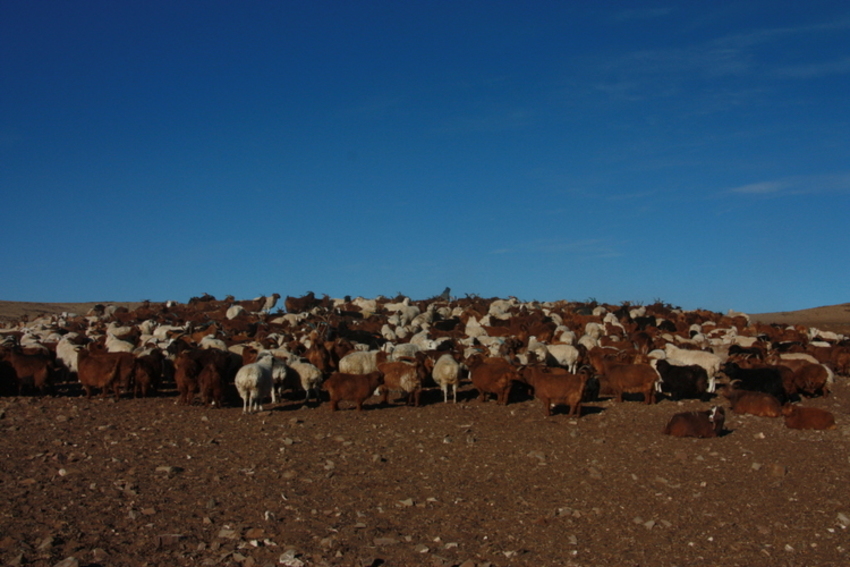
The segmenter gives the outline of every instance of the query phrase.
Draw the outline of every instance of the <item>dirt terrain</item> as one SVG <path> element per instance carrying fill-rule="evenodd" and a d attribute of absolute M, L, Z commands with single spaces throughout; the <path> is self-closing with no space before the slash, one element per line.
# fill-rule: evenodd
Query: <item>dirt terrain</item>
<path fill-rule="evenodd" d="M 636 399 L 619 404 L 609 400 L 587 404 L 578 420 L 561 411 L 546 419 L 539 403 L 515 391 L 509 406 L 477 402 L 470 384 L 462 386 L 459 404 L 443 403 L 439 389 L 425 391 L 423 407 L 381 406 L 372 398 L 362 413 L 345 404 L 339 413 L 292 397 L 247 416 L 235 405 L 221 409 L 176 406 L 173 389 L 149 399 L 85 400 L 76 384 L 63 384 L 53 397 L 0 397 L 0 561 L 5 565 L 306 565 L 463 565 L 686 566 L 697 565 L 844 566 L 850 561 L 850 382 L 840 376 L 831 397 L 804 399 L 803 405 L 825 408 L 835 414 L 838 429 L 824 432 L 787 430 L 782 420 L 727 414 L 728 435 L 706 440 L 671 438 L 659 432 L 673 413 L 708 408 L 712 402 L 668 400 L 649 407 Z"/>

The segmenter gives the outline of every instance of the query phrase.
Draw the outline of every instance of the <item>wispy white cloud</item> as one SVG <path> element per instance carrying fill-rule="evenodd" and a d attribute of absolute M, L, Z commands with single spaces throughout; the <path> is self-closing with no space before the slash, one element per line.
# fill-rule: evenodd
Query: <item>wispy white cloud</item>
<path fill-rule="evenodd" d="M 743 194 L 767 194 L 779 192 L 784 187 L 784 183 L 774 182 L 760 182 L 758 183 L 754 183 L 741 186 L 730 189 L 729 192 Z"/>
<path fill-rule="evenodd" d="M 844 173 L 820 175 L 794 176 L 777 180 L 757 182 L 726 189 L 722 194 L 729 194 L 772 197 L 777 196 L 834 193 L 846 194 L 850 193 L 850 172 Z"/>
<path fill-rule="evenodd" d="M 783 54 L 788 41 L 798 42 L 800 37 L 809 37 L 816 42 L 828 32 L 845 32 L 850 29 L 850 16 L 835 21 L 798 26 L 761 29 L 723 36 L 690 45 L 666 49 L 636 50 L 605 61 L 593 61 L 594 70 L 601 72 L 603 79 L 593 82 L 593 88 L 614 99 L 635 101 L 650 98 L 662 98 L 677 95 L 690 83 L 698 84 L 703 91 L 703 81 L 727 77 L 803 79 L 850 73 L 850 57 L 831 59 L 828 50 L 810 50 L 812 61 L 791 63 Z"/>

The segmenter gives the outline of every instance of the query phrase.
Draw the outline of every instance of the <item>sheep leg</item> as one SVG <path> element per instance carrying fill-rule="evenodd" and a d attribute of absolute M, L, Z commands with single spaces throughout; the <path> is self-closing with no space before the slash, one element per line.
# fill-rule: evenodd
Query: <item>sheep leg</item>
<path fill-rule="evenodd" d="M 543 405 L 544 409 L 544 415 L 547 416 L 551 416 L 551 404 L 549 399 L 541 397 L 540 399 Z"/>

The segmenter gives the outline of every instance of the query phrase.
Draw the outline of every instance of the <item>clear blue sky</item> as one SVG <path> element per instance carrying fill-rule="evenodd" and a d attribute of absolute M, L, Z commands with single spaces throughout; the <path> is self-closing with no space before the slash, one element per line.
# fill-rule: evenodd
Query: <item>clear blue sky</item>
<path fill-rule="evenodd" d="M 185 300 L 205 292 L 247 298 L 263 294 L 408 295 L 418 300 L 443 291 L 536 300 L 665 301 L 688 308 L 758 312 L 798 309 L 849 301 L 850 127 L 850 4 L 834 1 L 648 2 L 348 1 L 60 1 L 0 0 L 0 192 L 2 198 L 0 299 L 32 301 Z"/>

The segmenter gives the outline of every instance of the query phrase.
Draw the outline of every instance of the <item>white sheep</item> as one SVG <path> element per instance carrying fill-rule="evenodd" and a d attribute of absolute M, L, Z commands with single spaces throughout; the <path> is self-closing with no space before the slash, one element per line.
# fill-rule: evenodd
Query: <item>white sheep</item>
<path fill-rule="evenodd" d="M 508 320 L 511 316 L 509 310 L 518 304 L 516 297 L 512 297 L 507 300 L 498 299 L 493 301 L 489 306 L 488 315 L 494 318 L 502 320 Z"/>
<path fill-rule="evenodd" d="M 310 392 L 314 393 L 317 401 L 319 401 L 319 387 L 322 381 L 322 372 L 312 363 L 301 360 L 296 357 L 291 357 L 287 363 L 288 367 L 298 375 L 301 386 L 306 391 L 305 400 L 305 404 L 310 398 Z"/>
<path fill-rule="evenodd" d="M 263 313 L 269 313 L 275 306 L 277 302 L 281 295 L 275 292 L 272 296 L 266 297 L 262 310 Z"/>
<path fill-rule="evenodd" d="M 682 349 L 668 342 L 664 348 L 669 363 L 680 366 L 694 365 L 698 365 L 706 369 L 709 379 L 714 378 L 720 370 L 720 367 L 723 362 L 723 358 L 716 354 L 703 351 Z"/>
<path fill-rule="evenodd" d="M 160 325 L 153 330 L 153 336 L 158 340 L 165 340 L 172 337 L 168 336 L 185 331 L 185 326 L 164 325 Z"/>
<path fill-rule="evenodd" d="M 105 344 L 107 351 L 111 353 L 126 352 L 133 352 L 135 346 L 133 343 L 119 339 L 113 334 L 111 332 L 107 332 Z"/>
<path fill-rule="evenodd" d="M 71 374 L 77 374 L 78 370 L 77 364 L 79 351 L 82 347 L 74 342 L 79 336 L 76 332 L 72 332 L 63 337 L 57 344 L 56 349 L 56 358 L 61 361 Z"/>
<path fill-rule="evenodd" d="M 229 321 L 233 319 L 248 312 L 240 305 L 232 305 L 227 309 L 226 313 L 226 317 Z"/>
<path fill-rule="evenodd" d="M 578 343 L 579 345 L 583 345 L 588 351 L 599 345 L 598 339 L 590 335 L 586 334 L 579 338 Z"/>
<path fill-rule="evenodd" d="M 594 322 L 588 322 L 585 326 L 585 334 L 590 336 L 597 340 L 601 337 L 605 335 L 605 328 L 602 324 Z"/>
<path fill-rule="evenodd" d="M 487 335 L 487 333 L 475 316 L 470 316 L 465 326 L 464 334 L 468 337 L 478 337 Z"/>
<path fill-rule="evenodd" d="M 459 385 L 460 365 L 450 354 L 443 354 L 436 362 L 432 371 L 432 376 L 435 381 L 440 387 L 444 395 L 444 402 L 448 402 L 448 392 L 449 386 L 451 386 L 453 395 L 453 402 L 457 403 L 457 390 Z"/>
<path fill-rule="evenodd" d="M 273 394 L 273 379 L 272 374 L 276 359 L 269 352 L 261 352 L 256 362 L 242 366 L 238 371 L 235 378 L 235 385 L 243 402 L 243 413 L 250 413 L 263 410 L 262 401 Z"/>
<path fill-rule="evenodd" d="M 384 324 L 381 329 L 381 333 L 382 337 L 388 341 L 397 341 L 397 336 L 395 332 L 392 327 L 388 324 Z"/>
<path fill-rule="evenodd" d="M 546 348 L 549 354 L 557 363 L 560 366 L 566 367 L 571 373 L 576 374 L 579 355 L 579 352 L 577 348 L 568 344 L 555 344 L 553 345 L 547 345 Z"/>
<path fill-rule="evenodd" d="M 350 374 L 367 374 L 377 370 L 377 361 L 376 359 L 378 351 L 354 351 L 345 355 L 339 362 L 339 372 Z"/>
<path fill-rule="evenodd" d="M 417 353 L 423 350 L 417 343 L 403 343 L 395 346 L 390 354 L 390 359 L 395 361 L 401 358 L 415 358 Z"/>
<path fill-rule="evenodd" d="M 398 311 L 399 318 L 401 326 L 405 326 L 410 324 L 416 317 L 420 315 L 420 309 L 416 306 L 409 305 L 401 307 Z"/>
<path fill-rule="evenodd" d="M 227 344 L 223 340 L 215 338 L 213 335 L 205 335 L 198 344 L 199 347 L 203 349 L 216 349 L 224 351 L 228 350 Z"/>

